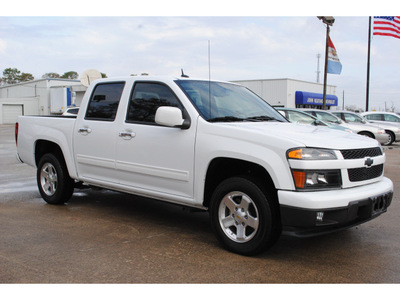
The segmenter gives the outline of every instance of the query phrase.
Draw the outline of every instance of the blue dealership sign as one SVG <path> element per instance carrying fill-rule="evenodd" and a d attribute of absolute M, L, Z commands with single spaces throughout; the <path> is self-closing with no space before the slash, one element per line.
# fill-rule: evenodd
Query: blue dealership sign
<path fill-rule="evenodd" d="M 309 105 L 323 105 L 323 94 L 315 93 L 300 91 L 296 91 L 295 98 L 295 102 L 296 104 Z M 326 105 L 329 106 L 337 106 L 338 104 L 338 100 L 337 96 L 333 95 L 326 95 Z"/>

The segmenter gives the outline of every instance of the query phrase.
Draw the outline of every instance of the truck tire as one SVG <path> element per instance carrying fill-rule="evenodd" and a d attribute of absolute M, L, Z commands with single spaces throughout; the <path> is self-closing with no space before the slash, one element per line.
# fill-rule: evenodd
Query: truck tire
<path fill-rule="evenodd" d="M 72 195 L 74 188 L 74 180 L 70 178 L 67 168 L 63 160 L 57 156 L 51 153 L 46 153 L 48 154 L 43 155 L 39 161 L 37 171 L 37 183 L 39 191 L 42 197 L 47 203 L 52 204 L 63 204 L 69 200 Z"/>
<path fill-rule="evenodd" d="M 281 228 L 278 205 L 268 195 L 261 186 L 256 184 L 253 180 L 242 177 L 232 177 L 221 182 L 217 187 L 212 195 L 210 209 L 211 224 L 215 234 L 224 247 L 229 250 L 236 253 L 249 256 L 258 254 L 264 251 L 273 245 L 278 239 L 281 232 Z"/>

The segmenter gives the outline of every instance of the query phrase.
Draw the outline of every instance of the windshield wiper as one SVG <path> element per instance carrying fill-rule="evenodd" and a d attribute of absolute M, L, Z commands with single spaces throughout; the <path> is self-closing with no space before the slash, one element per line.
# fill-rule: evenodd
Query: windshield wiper
<path fill-rule="evenodd" d="M 246 120 L 242 118 L 238 118 L 233 116 L 227 116 L 223 117 L 218 117 L 207 120 L 210 122 L 230 122 L 242 121 Z"/>
<path fill-rule="evenodd" d="M 246 120 L 253 121 L 277 121 L 282 122 L 282 121 L 273 117 L 272 117 L 265 115 L 261 115 L 259 116 L 255 116 L 246 118 Z"/>

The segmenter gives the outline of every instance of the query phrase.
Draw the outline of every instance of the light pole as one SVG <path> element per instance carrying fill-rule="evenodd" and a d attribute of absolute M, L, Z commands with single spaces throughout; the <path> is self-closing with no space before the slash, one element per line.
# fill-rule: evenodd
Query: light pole
<path fill-rule="evenodd" d="M 334 17 L 330 16 L 318 16 L 317 18 L 321 20 L 322 20 L 323 23 L 326 24 L 327 29 L 326 34 L 326 39 L 325 58 L 324 77 L 323 97 L 323 110 L 327 109 L 326 108 L 326 96 L 327 76 L 327 70 L 328 54 L 329 42 L 329 38 L 330 26 L 332 26 L 335 20 Z"/>

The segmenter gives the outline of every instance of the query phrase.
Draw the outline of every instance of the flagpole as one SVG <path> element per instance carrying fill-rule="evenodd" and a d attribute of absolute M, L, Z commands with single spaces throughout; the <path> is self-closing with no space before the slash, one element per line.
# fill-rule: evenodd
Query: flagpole
<path fill-rule="evenodd" d="M 325 58 L 324 77 L 323 96 L 323 110 L 327 109 L 326 108 L 326 96 L 327 80 L 328 58 L 329 38 L 330 26 L 334 24 L 335 18 L 331 16 L 317 16 L 318 19 L 322 20 L 323 23 L 326 24 L 327 28 L 326 35 L 326 39 Z"/>
<path fill-rule="evenodd" d="M 371 16 L 369 16 L 369 24 L 368 43 L 368 49 L 367 68 L 367 73 L 366 92 L 366 110 L 364 111 L 368 111 L 369 109 L 369 89 L 370 71 L 370 56 L 371 38 Z"/>
<path fill-rule="evenodd" d="M 324 77 L 323 96 L 323 110 L 326 110 L 326 98 L 327 80 L 327 68 L 328 56 L 329 38 L 329 33 L 330 29 L 328 24 L 326 24 L 327 28 L 326 35 L 326 41 L 325 58 Z"/>

